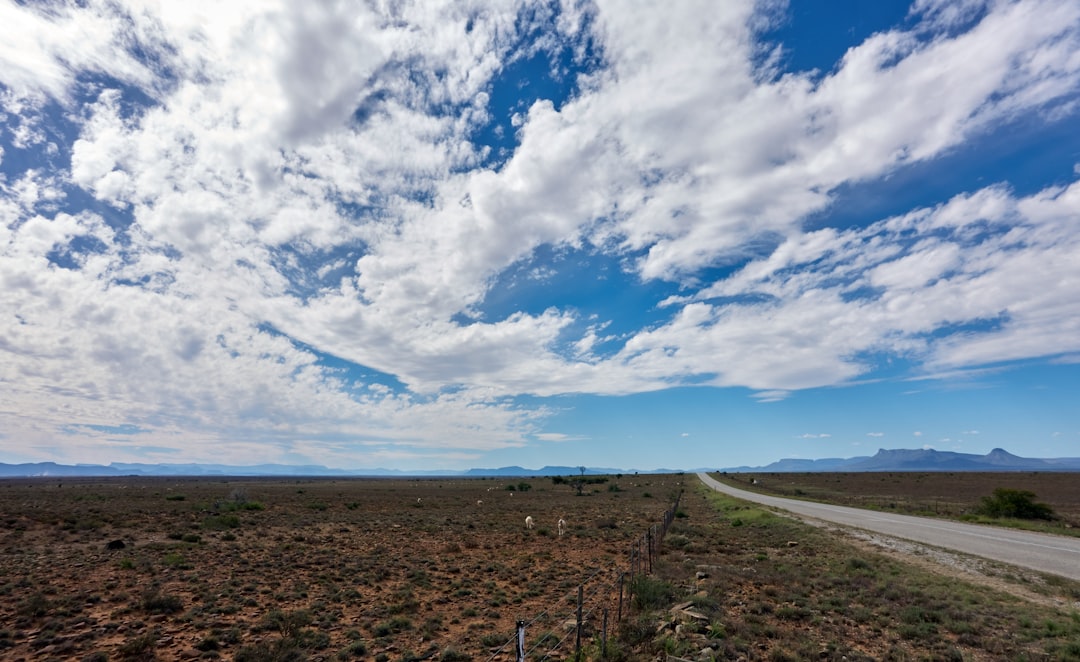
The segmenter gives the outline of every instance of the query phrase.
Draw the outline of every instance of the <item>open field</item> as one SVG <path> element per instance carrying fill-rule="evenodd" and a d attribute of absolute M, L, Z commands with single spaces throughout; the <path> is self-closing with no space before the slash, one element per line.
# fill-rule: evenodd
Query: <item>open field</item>
<path fill-rule="evenodd" d="M 7 660 L 144 659 L 154 650 L 160 659 L 207 657 L 266 659 L 287 638 L 315 657 L 350 659 L 483 659 L 513 636 L 517 618 L 529 619 L 547 609 L 574 611 L 567 598 L 584 579 L 598 573 L 609 582 L 626 566 L 631 543 L 659 520 L 678 492 L 678 476 L 627 476 L 585 486 L 581 497 L 572 486 L 542 479 L 407 480 L 138 478 L 5 480 L 0 485 L 0 657 Z M 559 539 L 556 524 L 561 516 L 569 523 L 568 533 Z M 108 541 L 123 540 L 124 549 L 106 550 Z M 524 517 L 533 516 L 536 528 L 525 530 Z"/>
<path fill-rule="evenodd" d="M 704 489 L 693 476 L 621 476 L 585 487 L 584 494 L 549 479 L 426 480 L 258 479 L 48 479 L 0 481 L 0 658 L 7 660 L 103 660 L 148 659 L 458 661 L 512 660 L 512 647 L 495 654 L 512 636 L 517 619 L 529 621 L 529 660 L 544 660 L 553 643 L 568 634 L 563 622 L 574 612 L 577 587 L 584 582 L 591 605 L 608 599 L 614 621 L 615 597 L 602 590 L 627 566 L 629 549 L 662 515 L 680 489 L 687 489 L 651 576 L 638 582 L 633 608 L 610 641 L 610 660 L 653 660 L 669 655 L 684 659 L 821 660 L 1080 660 L 1080 587 L 1066 583 L 1045 587 L 1075 606 L 1058 609 L 880 553 L 853 538 L 806 525 Z M 597 659 L 595 613 L 585 657 Z M 570 643 L 557 647 L 546 659 L 565 659 L 574 653 Z M 561 516 L 571 527 L 560 539 L 555 526 Z M 124 540 L 124 549 L 105 550 L 112 540 Z M 537 522 L 531 532 L 523 526 L 526 514 Z"/>
<path fill-rule="evenodd" d="M 983 498 L 991 496 L 996 487 L 1030 491 L 1036 495 L 1035 500 L 1050 505 L 1059 518 L 1051 523 L 1009 521 L 996 523 L 1068 535 L 1080 535 L 1080 474 L 1060 472 L 919 472 L 809 473 L 729 473 L 715 477 L 737 487 L 773 495 L 909 514 L 941 517 L 991 523 L 989 519 L 973 514 Z"/>

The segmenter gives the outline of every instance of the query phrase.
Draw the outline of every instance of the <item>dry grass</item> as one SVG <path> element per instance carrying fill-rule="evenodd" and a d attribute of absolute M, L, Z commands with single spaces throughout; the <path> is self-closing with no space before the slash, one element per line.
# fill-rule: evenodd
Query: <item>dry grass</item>
<path fill-rule="evenodd" d="M 1058 587 L 1071 595 L 1072 608 L 1056 609 L 1021 599 L 946 571 L 940 572 L 871 550 L 832 530 L 820 529 L 702 488 L 684 499 L 682 508 L 690 515 L 672 527 L 656 576 L 674 587 L 674 601 L 690 601 L 692 610 L 705 617 L 685 622 L 680 632 L 649 630 L 643 640 L 650 652 L 683 658 L 710 659 L 789 660 L 1080 660 L 1080 616 L 1075 585 Z"/>
<path fill-rule="evenodd" d="M 563 621 L 573 612 L 577 587 L 583 583 L 593 592 L 627 566 L 629 549 L 660 517 L 682 485 L 683 476 L 626 476 L 587 487 L 585 496 L 550 480 L 430 480 L 135 479 L 3 481 L 0 491 L 0 658 L 14 660 L 129 660 L 148 659 L 460 661 L 513 658 L 508 643 L 518 619 L 527 619 L 530 660 L 565 659 L 574 653 Z M 1080 660 L 1080 618 L 1074 610 L 1051 608 L 871 551 L 845 538 L 704 490 L 693 477 L 651 576 L 635 580 L 635 610 L 602 643 L 594 613 L 582 658 L 597 659 L 604 648 L 610 660 L 701 659 L 792 660 L 944 660 Z M 561 516 L 570 523 L 570 533 L 559 539 L 554 524 Z M 120 539 L 126 548 L 108 552 L 106 542 Z M 527 514 L 537 522 L 532 532 L 523 525 Z M 590 594 L 589 605 L 614 597 Z"/>
<path fill-rule="evenodd" d="M 661 517 L 677 489 L 675 476 L 624 476 L 591 485 L 579 497 L 572 486 L 547 479 L 517 480 L 168 479 L 164 478 L 9 480 L 0 484 L 0 659 L 221 659 L 483 659 L 513 635 L 515 621 L 565 604 L 566 596 L 589 575 L 625 568 L 630 543 Z M 561 516 L 571 524 L 568 534 L 559 539 L 555 524 Z M 124 540 L 124 549 L 108 551 L 107 542 Z M 533 531 L 524 530 L 526 514 L 538 523 Z"/>
<path fill-rule="evenodd" d="M 1080 474 L 1063 472 L 903 472 L 825 473 L 764 473 L 726 474 L 718 477 L 732 485 L 745 489 L 776 495 L 892 512 L 957 519 L 1038 530 L 1065 535 L 1080 535 L 1080 491 L 1076 487 L 1080 482 Z M 991 496 L 996 488 L 1029 491 L 1036 495 L 1035 500 L 1050 505 L 1058 517 L 1052 522 L 992 519 L 977 515 L 982 499 Z"/>

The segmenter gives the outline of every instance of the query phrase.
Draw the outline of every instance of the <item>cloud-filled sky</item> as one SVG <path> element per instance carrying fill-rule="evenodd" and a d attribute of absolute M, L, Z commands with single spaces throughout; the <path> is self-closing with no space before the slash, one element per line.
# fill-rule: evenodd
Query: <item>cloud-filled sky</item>
<path fill-rule="evenodd" d="M 984 453 L 995 447 L 1034 457 L 1080 456 L 1080 3 L 1045 0 L 620 2 L 576 0 L 159 3 L 121 0 L 68 3 L 0 0 L 0 461 L 280 463 L 411 470 L 506 466 L 581 465 L 643 470 L 764 464 L 783 457 L 845 457 L 913 446 Z"/>

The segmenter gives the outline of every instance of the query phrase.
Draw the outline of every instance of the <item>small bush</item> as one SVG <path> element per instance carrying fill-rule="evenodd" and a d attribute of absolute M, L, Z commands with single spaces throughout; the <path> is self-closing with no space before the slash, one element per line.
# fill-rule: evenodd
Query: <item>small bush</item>
<path fill-rule="evenodd" d="M 368 651 L 366 644 L 361 640 L 356 640 L 351 643 L 337 655 L 339 659 L 347 659 L 351 657 L 363 658 L 362 657 L 367 657 Z"/>
<path fill-rule="evenodd" d="M 239 528 L 241 524 L 239 518 L 234 515 L 222 515 L 207 517 L 202 524 L 202 528 L 208 530 L 224 530 L 234 528 Z"/>
<path fill-rule="evenodd" d="M 468 654 L 458 651 L 451 647 L 443 650 L 439 658 L 440 662 L 469 662 L 472 658 Z"/>
<path fill-rule="evenodd" d="M 285 639 L 296 638 L 302 629 L 312 623 L 314 615 L 308 610 L 299 610 L 284 612 L 277 610 L 273 610 L 264 618 L 263 625 L 264 629 L 276 629 Z"/>
<path fill-rule="evenodd" d="M 17 611 L 20 615 L 34 617 L 40 617 L 46 615 L 49 611 L 51 607 L 50 603 L 42 593 L 34 593 L 22 601 L 19 606 Z"/>
<path fill-rule="evenodd" d="M 989 517 L 1027 519 L 1052 520 L 1055 516 L 1053 509 L 1046 504 L 1033 501 L 1036 495 L 1031 491 L 1005 488 L 996 488 L 991 497 L 984 497 L 978 509 L 978 513 Z"/>
<path fill-rule="evenodd" d="M 165 555 L 163 559 L 164 566 L 174 567 L 182 569 L 189 569 L 191 566 L 184 557 L 183 555 L 177 552 L 172 552 Z"/>
<path fill-rule="evenodd" d="M 377 637 L 382 637 L 403 632 L 412 629 L 412 622 L 407 618 L 401 616 L 397 616 L 385 622 L 379 624 L 374 627 L 373 632 Z"/>
<path fill-rule="evenodd" d="M 217 651 L 220 647 L 220 642 L 215 636 L 211 635 L 199 641 L 195 646 L 196 649 L 203 652 L 210 651 Z"/>
<path fill-rule="evenodd" d="M 153 614 L 170 614 L 178 612 L 183 609 L 183 605 L 182 601 L 178 596 L 169 594 L 161 594 L 157 589 L 152 589 L 143 595 L 141 606 L 144 611 Z"/>
<path fill-rule="evenodd" d="M 631 588 L 634 604 L 639 610 L 646 611 L 658 610 L 669 605 L 674 600 L 674 591 L 671 583 L 646 575 L 638 575 L 631 580 Z"/>
<path fill-rule="evenodd" d="M 124 643 L 120 648 L 120 653 L 123 659 L 136 660 L 151 660 L 156 659 L 155 652 L 158 636 L 156 632 L 149 632 L 133 638 Z"/>

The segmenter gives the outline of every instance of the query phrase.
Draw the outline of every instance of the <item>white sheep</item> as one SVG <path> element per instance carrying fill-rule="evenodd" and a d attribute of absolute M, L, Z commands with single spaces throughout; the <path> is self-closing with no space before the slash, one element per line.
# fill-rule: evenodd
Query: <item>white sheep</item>
<path fill-rule="evenodd" d="M 479 499 L 478 499 L 476 503 L 477 506 L 481 506 L 483 505 L 483 501 Z"/>
<path fill-rule="evenodd" d="M 558 533 L 559 536 L 563 536 L 567 528 L 567 522 L 562 518 L 560 518 L 557 523 Z"/>
<path fill-rule="evenodd" d="M 534 524 L 534 520 L 531 516 L 527 516 L 525 519 L 525 524 L 527 529 L 529 530 L 533 529 Z"/>

